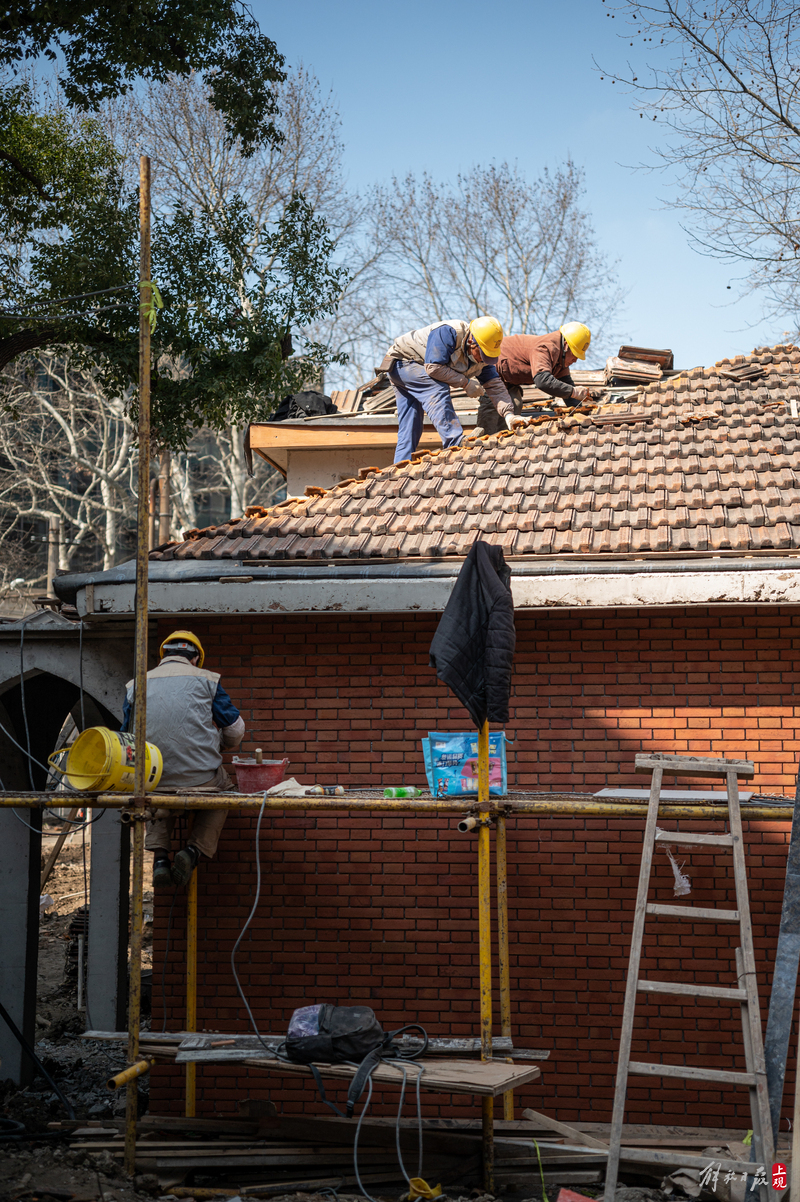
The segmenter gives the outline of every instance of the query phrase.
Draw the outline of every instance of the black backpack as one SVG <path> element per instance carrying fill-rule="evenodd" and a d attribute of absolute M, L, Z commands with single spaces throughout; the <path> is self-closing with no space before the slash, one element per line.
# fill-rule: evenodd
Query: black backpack
<path fill-rule="evenodd" d="M 366 1006 L 339 1006 L 331 1004 L 318 1004 L 294 1010 L 283 1049 L 288 1060 L 310 1066 L 324 1102 L 341 1116 L 339 1109 L 326 1098 L 321 1077 L 313 1062 L 355 1064 L 359 1066 L 348 1093 L 345 1117 L 352 1117 L 354 1107 L 365 1087 L 367 1080 L 381 1060 L 415 1059 L 424 1054 L 428 1044 L 427 1033 L 418 1024 L 410 1024 L 392 1032 L 384 1031 L 371 1008 Z M 393 1046 L 393 1039 L 411 1028 L 422 1033 L 421 1049 L 411 1051 Z"/>
<path fill-rule="evenodd" d="M 338 413 L 338 409 L 333 403 L 331 398 L 325 394 L 315 390 L 306 390 L 293 394 L 287 395 L 279 406 L 269 419 L 272 423 L 287 420 L 304 419 L 308 417 L 321 416 Z"/>

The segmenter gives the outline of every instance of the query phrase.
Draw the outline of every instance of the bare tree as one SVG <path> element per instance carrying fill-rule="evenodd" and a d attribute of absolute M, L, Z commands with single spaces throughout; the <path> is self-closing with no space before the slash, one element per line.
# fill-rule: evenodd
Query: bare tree
<path fill-rule="evenodd" d="M 122 534 L 135 523 L 134 485 L 137 460 L 134 429 L 126 414 L 126 398 L 107 399 L 91 373 L 73 368 L 70 358 L 42 352 L 25 368 L 20 367 L 4 377 L 7 413 L 0 425 L 0 547 L 17 556 L 39 523 L 58 518 L 62 531 L 59 566 L 68 570 L 82 553 L 92 556 L 99 550 L 104 569 L 113 566 Z"/>
<path fill-rule="evenodd" d="M 629 66 L 625 72 L 603 72 L 608 78 L 630 86 L 640 117 L 649 117 L 664 134 L 653 150 L 655 165 L 673 171 L 679 187 L 672 203 L 686 212 L 695 247 L 702 252 L 745 267 L 744 291 L 760 290 L 766 298 L 769 315 L 800 327 L 800 69 L 800 9 L 788 0 L 668 0 L 640 5 L 630 1 L 615 8 L 614 15 L 627 17 L 623 38 L 633 44 L 639 40 L 654 59 L 645 76 Z"/>
<path fill-rule="evenodd" d="M 172 537 L 178 537 L 181 531 L 201 525 L 204 513 L 227 517 L 241 517 L 248 506 L 255 504 L 271 505 L 285 496 L 285 481 L 279 472 L 256 455 L 253 460 L 254 476 L 248 475 L 240 430 L 230 426 L 226 432 L 201 431 L 191 441 L 186 451 L 174 456 L 172 472 L 172 494 L 173 500 Z"/>
<path fill-rule="evenodd" d="M 540 178 L 530 183 L 517 168 L 504 164 L 473 168 L 450 185 L 411 175 L 374 190 L 372 201 L 372 240 L 383 249 L 381 268 L 396 300 L 391 312 L 393 326 L 380 331 L 384 345 L 399 332 L 403 307 L 405 323 L 418 324 L 452 316 L 497 315 L 507 333 L 544 333 L 569 318 L 585 321 L 596 331 L 596 343 L 609 334 L 622 298 L 613 270 L 599 250 L 588 213 L 582 208 L 583 174 L 569 161 L 553 173 L 545 170 Z"/>

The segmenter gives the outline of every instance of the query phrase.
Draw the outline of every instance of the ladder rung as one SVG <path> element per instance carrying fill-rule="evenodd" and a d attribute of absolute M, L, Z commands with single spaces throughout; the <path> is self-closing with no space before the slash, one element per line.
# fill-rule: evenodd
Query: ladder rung
<path fill-rule="evenodd" d="M 654 904 L 647 904 L 646 913 L 657 916 L 674 917 L 698 921 L 729 922 L 740 922 L 739 910 L 708 909 L 690 906 L 678 906 Z"/>
<path fill-rule="evenodd" d="M 718 835 L 708 834 L 691 834 L 673 831 L 666 831 L 658 830 L 655 837 L 657 842 L 686 845 L 732 847 L 734 838 L 729 834 Z"/>
<path fill-rule="evenodd" d="M 639 979 L 637 986 L 638 990 L 648 992 L 703 997 L 742 1002 L 747 1000 L 747 994 L 745 989 L 714 986 L 706 986 L 689 983 L 680 983 Z"/>
<path fill-rule="evenodd" d="M 680 1066 L 630 1061 L 628 1066 L 630 1075 L 662 1076 L 694 1080 L 701 1080 L 734 1085 L 753 1086 L 757 1084 L 756 1075 L 752 1073 L 701 1068 L 688 1066 Z"/>

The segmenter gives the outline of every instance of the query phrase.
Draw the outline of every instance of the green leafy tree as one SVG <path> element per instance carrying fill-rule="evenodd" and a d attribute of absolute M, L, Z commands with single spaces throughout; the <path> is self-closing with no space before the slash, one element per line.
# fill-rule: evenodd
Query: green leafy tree
<path fill-rule="evenodd" d="M 84 0 L 8 0 L 0 17 L 0 65 L 17 70 L 26 62 L 44 57 L 63 66 L 61 84 L 68 103 L 80 110 L 96 110 L 103 101 L 125 93 L 137 79 L 164 81 L 171 76 L 186 76 L 195 71 L 205 74 L 212 105 L 224 115 L 230 138 L 240 140 L 246 154 L 265 142 L 282 140 L 275 123 L 277 108 L 274 85 L 284 80 L 284 59 L 273 42 L 262 33 L 248 6 L 227 0 L 129 0 L 123 5 Z"/>
<path fill-rule="evenodd" d="M 171 212 L 154 215 L 152 273 L 164 300 L 153 338 L 153 435 L 163 446 L 184 447 L 194 428 L 209 427 L 217 430 L 267 416 L 285 393 L 296 390 L 334 358 L 323 345 L 299 336 L 299 355 L 292 355 L 292 334 L 334 310 L 341 293 L 346 272 L 329 264 L 334 247 L 325 223 L 297 193 L 271 228 L 261 232 L 257 254 L 253 254 L 253 219 L 245 203 L 235 196 L 214 210 L 175 204 Z M 23 86 L 7 99 L 14 122 L 6 141 L 17 161 L 38 183 L 24 183 L 20 169 L 0 159 L 0 205 L 10 216 L 0 248 L 0 368 L 25 352 L 60 347 L 70 351 L 78 365 L 94 372 L 109 396 L 128 396 L 135 414 L 138 365 L 139 285 L 134 273 L 138 257 L 138 198 L 123 187 L 120 157 L 94 118 L 72 118 L 64 109 L 39 109 Z"/>

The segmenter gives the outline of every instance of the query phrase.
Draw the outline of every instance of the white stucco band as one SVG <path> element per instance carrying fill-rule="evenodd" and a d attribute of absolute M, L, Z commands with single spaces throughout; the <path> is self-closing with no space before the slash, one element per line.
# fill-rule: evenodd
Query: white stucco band
<path fill-rule="evenodd" d="M 442 612 L 452 589 L 454 577 L 422 577 L 412 578 L 257 580 L 225 583 L 211 580 L 196 582 L 149 582 L 149 608 L 151 616 L 175 614 L 243 614 L 397 612 Z M 511 581 L 516 610 L 549 610 L 567 608 L 659 608 L 676 606 L 765 605 L 800 604 L 800 570 L 705 571 L 565 575 L 515 575 Z M 87 590 L 80 590 L 77 600 L 79 612 L 121 616 L 133 613 L 134 585 L 97 583 L 91 588 L 87 610 Z"/>

